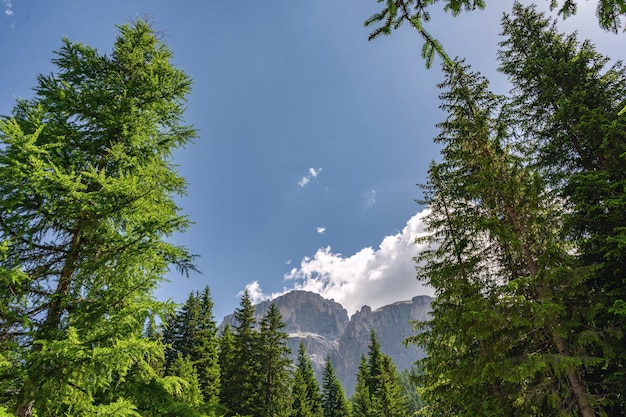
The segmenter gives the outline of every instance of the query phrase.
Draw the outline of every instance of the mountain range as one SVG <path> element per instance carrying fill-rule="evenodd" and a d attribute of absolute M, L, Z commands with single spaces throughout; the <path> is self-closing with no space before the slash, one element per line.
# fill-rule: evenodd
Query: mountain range
<path fill-rule="evenodd" d="M 393 303 L 374 310 L 368 306 L 364 306 L 350 317 L 345 309 L 337 302 L 326 299 L 315 293 L 304 291 L 292 291 L 269 301 L 263 301 L 255 306 L 255 317 L 259 322 L 272 303 L 280 310 L 285 327 L 283 331 L 288 334 L 288 344 L 292 353 L 291 359 L 295 360 L 300 342 L 304 342 L 318 379 L 321 380 L 324 361 L 330 354 L 333 365 L 347 395 L 350 396 L 354 390 L 359 362 L 362 354 L 367 354 L 371 330 L 374 330 L 383 352 L 391 357 L 399 371 L 410 368 L 415 361 L 425 356 L 424 352 L 414 346 L 404 346 L 403 340 L 415 334 L 410 322 L 416 320 L 428 320 L 432 297 L 424 295 L 414 297 L 410 300 Z M 225 317 L 219 328 L 222 328 L 227 324 L 233 326 L 237 324 L 234 313 Z"/>

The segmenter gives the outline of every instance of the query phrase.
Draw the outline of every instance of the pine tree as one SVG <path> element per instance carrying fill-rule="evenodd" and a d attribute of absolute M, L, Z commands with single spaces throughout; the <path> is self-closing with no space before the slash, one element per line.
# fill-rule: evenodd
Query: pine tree
<path fill-rule="evenodd" d="M 351 415 L 350 405 L 346 398 L 341 382 L 338 379 L 331 361 L 330 355 L 328 355 L 325 362 L 323 375 L 322 388 L 322 397 L 323 417 L 350 417 Z"/>
<path fill-rule="evenodd" d="M 11 116 L 0 121 L 0 237 L 0 296 L 4 318 L 0 326 L 2 357 L 12 362 L 12 382 L 0 396 L 20 416 L 86 415 L 115 410 L 118 416 L 134 414 L 136 399 L 112 392 L 131 374 L 146 381 L 160 379 L 147 363 L 150 357 L 161 354 L 159 343 L 142 337 L 142 330 L 149 315 L 165 313 L 166 307 L 151 295 L 171 265 L 185 273 L 193 269 L 192 258 L 185 249 L 167 242 L 167 237 L 187 229 L 189 221 L 180 214 L 173 197 L 185 191 L 185 182 L 171 166 L 171 152 L 192 140 L 196 131 L 182 123 L 183 101 L 190 90 L 191 78 L 171 64 L 172 53 L 143 20 L 121 27 L 111 55 L 102 55 L 94 48 L 65 40 L 53 61 L 57 72 L 39 76 L 34 99 L 18 101 Z"/>
<path fill-rule="evenodd" d="M 294 374 L 292 391 L 292 410 L 290 415 L 294 417 L 321 417 L 323 413 L 321 396 L 318 383 L 314 372 L 312 363 L 306 352 L 306 348 L 302 340 L 299 345 L 298 352 L 296 369 Z"/>
<path fill-rule="evenodd" d="M 260 366 L 260 400 L 258 406 L 258 415 L 273 417 L 287 416 L 289 412 L 289 391 L 291 380 L 290 370 L 292 363 L 289 357 L 291 352 L 287 345 L 288 335 L 282 330 L 285 326 L 279 309 L 272 303 L 261 321 L 259 339 L 260 344 L 258 361 Z"/>

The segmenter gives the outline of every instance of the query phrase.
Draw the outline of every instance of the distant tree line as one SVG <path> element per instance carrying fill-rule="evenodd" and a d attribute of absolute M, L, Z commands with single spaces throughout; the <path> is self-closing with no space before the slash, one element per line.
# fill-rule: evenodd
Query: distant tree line
<path fill-rule="evenodd" d="M 210 415 L 229 415 L 300 417 L 352 417 L 364 416 L 399 417 L 414 414 L 409 402 L 411 384 L 403 383 L 389 356 L 382 353 L 374 332 L 371 333 L 368 356 L 362 355 L 356 391 L 351 399 L 347 399 L 342 386 L 336 375 L 330 356 L 326 358 L 321 384 L 317 381 L 303 341 L 299 346 L 296 363 L 292 363 L 287 342 L 288 336 L 283 330 L 284 324 L 279 310 L 273 303 L 258 323 L 255 318 L 255 310 L 248 293 L 244 291 L 239 308 L 235 312 L 236 323 L 232 328 L 228 323 L 220 334 L 212 315 L 212 302 L 208 287 L 202 292 L 191 295 L 178 311 L 156 331 L 152 330 L 146 333 L 160 342 L 164 348 L 163 363 L 156 366 L 164 375 L 181 378 L 184 382 L 178 395 L 196 409 Z"/>

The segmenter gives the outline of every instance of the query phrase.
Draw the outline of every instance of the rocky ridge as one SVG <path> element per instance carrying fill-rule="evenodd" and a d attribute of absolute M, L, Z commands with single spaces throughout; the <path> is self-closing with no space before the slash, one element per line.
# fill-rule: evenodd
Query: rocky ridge
<path fill-rule="evenodd" d="M 413 362 L 425 356 L 423 352 L 414 346 L 404 347 L 403 340 L 414 334 L 410 321 L 428 319 L 432 297 L 428 296 L 417 296 L 408 301 L 401 301 L 373 310 L 368 306 L 364 306 L 349 318 L 346 310 L 337 302 L 325 299 L 318 294 L 305 291 L 291 291 L 273 300 L 261 302 L 255 306 L 255 316 L 259 322 L 273 302 L 280 310 L 285 326 L 284 330 L 289 336 L 288 344 L 295 359 L 300 341 L 304 342 L 319 380 L 326 356 L 330 354 L 338 376 L 347 395 L 351 395 L 354 389 L 360 356 L 367 353 L 371 329 L 375 331 L 383 352 L 390 356 L 399 370 L 410 368 Z M 234 314 L 225 317 L 219 328 L 223 328 L 227 323 L 232 326 L 236 325 Z"/>

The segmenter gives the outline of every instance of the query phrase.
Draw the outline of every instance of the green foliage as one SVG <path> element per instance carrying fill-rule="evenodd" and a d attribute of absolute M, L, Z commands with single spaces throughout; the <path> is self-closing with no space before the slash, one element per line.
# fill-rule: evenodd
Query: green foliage
<path fill-rule="evenodd" d="M 351 400 L 353 416 L 369 417 L 367 416 L 401 417 L 409 415 L 408 406 L 408 400 L 403 390 L 398 373 L 389 356 L 385 355 L 380 349 L 380 345 L 373 330 L 371 331 L 368 358 L 362 355 L 357 375 L 357 381 L 354 394 Z"/>
<path fill-rule="evenodd" d="M 255 311 L 251 301 L 249 293 L 245 291 L 241 299 L 240 306 L 235 313 L 237 323 L 232 334 L 227 334 L 228 339 L 224 340 L 224 333 L 222 337 L 222 342 L 220 346 L 221 382 L 220 399 L 223 405 L 229 409 L 232 414 L 247 415 L 255 415 L 261 401 L 260 394 L 261 380 L 261 364 L 259 360 L 260 345 L 259 340 L 259 334 L 256 328 L 257 323 L 254 315 Z"/>
<path fill-rule="evenodd" d="M 0 120 L 0 240 L 3 249 L 0 258 L 0 295 L 3 320 L 0 326 L 0 347 L 3 361 L 12 363 L 13 376 L 3 380 L 1 402 L 21 416 L 106 413 L 114 409 L 120 415 L 137 415 L 137 398 L 120 388 L 132 378 L 149 382 L 160 378 L 147 363 L 162 352 L 159 342 L 142 338 L 141 330 L 149 317 L 167 312 L 167 304 L 156 301 L 151 294 L 171 265 L 186 273 L 193 269 L 193 257 L 183 248 L 167 242 L 168 237 L 187 228 L 189 221 L 180 214 L 173 197 L 185 192 L 185 182 L 171 165 L 171 151 L 188 143 L 196 132 L 182 123 L 183 103 L 192 82 L 185 73 L 171 65 L 171 53 L 145 22 L 139 21 L 121 27 L 111 55 L 101 55 L 93 48 L 65 40 L 53 60 L 57 73 L 39 76 L 34 99 L 18 101 L 11 116 Z"/>
<path fill-rule="evenodd" d="M 290 416 L 295 417 L 322 417 L 323 412 L 321 396 L 318 383 L 316 379 L 311 361 L 307 355 L 304 343 L 301 341 L 299 347 L 296 368 L 293 379 L 293 386 L 291 392 L 292 403 Z"/>
<path fill-rule="evenodd" d="M 624 297 L 624 258 L 617 242 L 623 241 L 624 207 L 624 124 L 616 116 L 626 84 L 620 63 L 603 75 L 600 71 L 606 61 L 587 42 L 579 46 L 574 36 L 565 37 L 533 7 L 514 6 L 514 17 L 505 16 L 500 69 L 512 78 L 515 95 L 510 98 L 491 94 L 486 80 L 459 62 L 446 69 L 446 80 L 442 85 L 442 108 L 448 115 L 435 142 L 442 144 L 442 161 L 431 165 L 424 201 L 432 210 L 426 221 L 430 235 L 422 239 L 430 248 L 418 257 L 420 278 L 436 289 L 432 320 L 418 325 L 420 333 L 411 339 L 426 349 L 429 357 L 420 362 L 424 373 L 418 377 L 428 404 L 422 411 L 430 415 L 592 415 L 598 414 L 623 415 L 623 385 L 612 383 L 623 376 L 624 350 L 616 329 L 623 325 L 623 316 L 612 315 L 609 308 Z"/>
<path fill-rule="evenodd" d="M 218 352 L 217 326 L 212 312 L 213 303 L 208 285 L 202 292 L 191 293 L 185 303 L 167 323 L 164 333 L 164 341 L 169 347 L 166 351 L 166 365 L 168 370 L 175 359 L 182 355 L 189 358 L 198 375 L 198 379 L 201 387 L 204 400 L 207 404 L 213 404 L 217 402 L 220 388 L 220 376 Z"/>
<path fill-rule="evenodd" d="M 259 415 L 277 417 L 288 416 L 289 412 L 291 376 L 290 372 L 292 364 L 289 355 L 291 351 L 287 346 L 288 335 L 281 330 L 285 327 L 279 309 L 272 303 L 261 321 L 259 338 L 260 346 L 259 350 L 260 376 L 261 380 L 260 387 Z"/>
<path fill-rule="evenodd" d="M 351 413 L 350 404 L 347 400 L 341 383 L 337 378 L 330 356 L 326 358 L 322 380 L 322 399 L 323 417 L 350 417 Z"/>
<path fill-rule="evenodd" d="M 384 5 L 381 11 L 369 17 L 364 23 L 366 27 L 374 27 L 369 36 L 370 41 L 382 35 L 389 35 L 406 23 L 413 27 L 419 34 L 424 42 L 422 49 L 422 56 L 425 60 L 426 67 L 430 68 L 435 56 L 441 58 L 445 66 L 449 66 L 454 63 L 447 54 L 440 42 L 425 29 L 425 24 L 430 22 L 431 18 L 430 11 L 439 0 L 376 0 Z M 618 33 L 622 27 L 622 19 L 626 14 L 626 2 L 622 0 L 598 0 L 597 16 L 600 27 L 606 30 Z M 455 16 L 459 15 L 463 11 L 468 12 L 478 9 L 484 9 L 487 3 L 483 0 L 444 0 L 443 10 Z M 557 0 L 550 0 L 550 9 L 558 9 L 558 13 L 565 19 L 575 14 L 577 10 L 577 2 L 573 0 L 565 0 L 561 3 Z M 626 107 L 620 112 L 626 111 Z"/>

